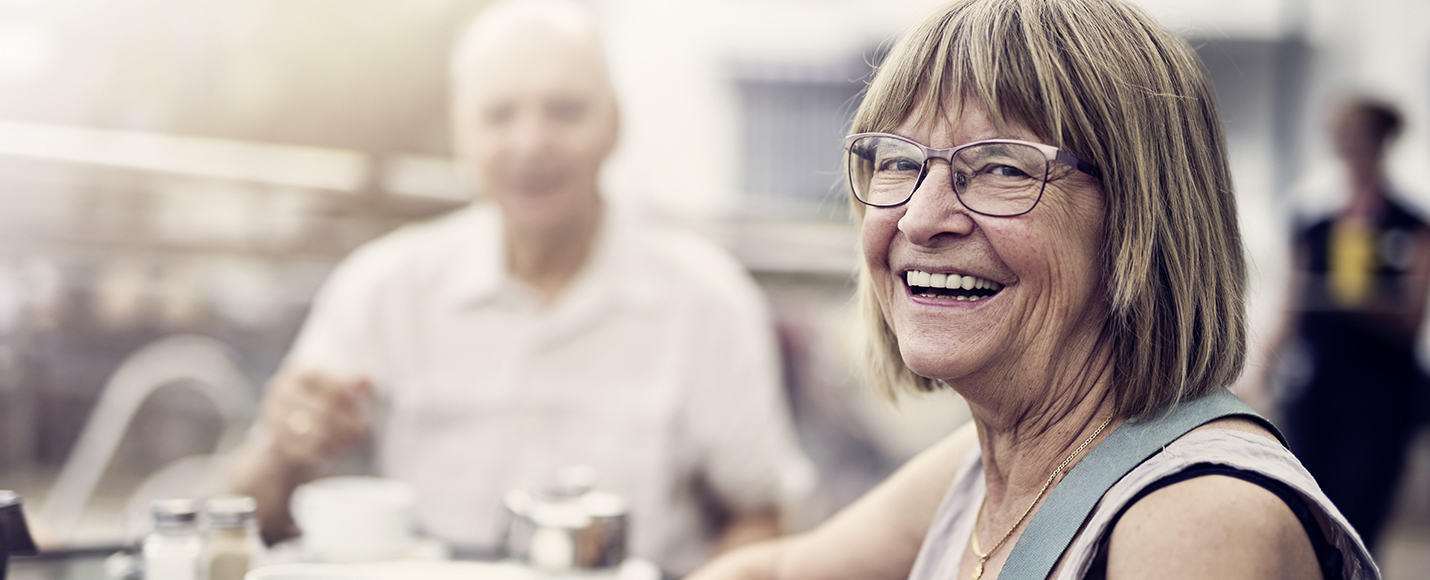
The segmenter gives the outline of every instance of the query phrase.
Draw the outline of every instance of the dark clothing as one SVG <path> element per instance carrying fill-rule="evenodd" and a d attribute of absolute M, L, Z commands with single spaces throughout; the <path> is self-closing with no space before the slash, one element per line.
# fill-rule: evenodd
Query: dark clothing
<path fill-rule="evenodd" d="M 1361 302 L 1348 304 L 1344 292 L 1338 295 L 1333 283 L 1337 237 L 1333 218 L 1319 222 L 1304 230 L 1296 242 L 1308 260 L 1298 319 L 1299 333 L 1309 351 L 1312 369 L 1308 384 L 1286 406 L 1286 431 L 1294 451 L 1325 492 L 1372 548 L 1391 506 L 1404 462 L 1404 454 L 1416 427 L 1417 393 L 1423 378 L 1415 357 L 1414 335 L 1391 323 L 1396 315 L 1404 315 L 1405 299 L 1425 300 L 1403 295 L 1413 288 L 1403 279 L 1417 261 L 1430 259 L 1413 241 L 1428 226 L 1400 205 L 1390 201 L 1379 218 L 1366 231 L 1369 282 Z"/>

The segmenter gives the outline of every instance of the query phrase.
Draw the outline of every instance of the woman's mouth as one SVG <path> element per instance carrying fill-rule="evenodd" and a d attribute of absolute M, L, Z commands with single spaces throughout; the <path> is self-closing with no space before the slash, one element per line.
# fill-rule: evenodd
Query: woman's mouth
<path fill-rule="evenodd" d="M 905 280 L 912 294 L 921 297 L 960 301 L 976 301 L 986 299 L 996 294 L 1002 289 L 1003 285 L 993 281 L 973 276 L 953 273 L 931 273 L 918 270 L 907 270 Z"/>

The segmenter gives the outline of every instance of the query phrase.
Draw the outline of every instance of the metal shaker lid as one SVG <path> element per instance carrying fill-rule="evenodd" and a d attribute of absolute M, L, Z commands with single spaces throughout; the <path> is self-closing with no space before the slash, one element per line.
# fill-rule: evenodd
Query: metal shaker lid
<path fill-rule="evenodd" d="M 257 506 L 255 501 L 252 497 L 244 496 L 217 496 L 206 501 L 205 510 L 211 525 L 219 527 L 240 527 L 255 518 Z"/>
<path fill-rule="evenodd" d="M 197 522 L 198 509 L 197 502 L 191 499 L 162 499 L 153 501 L 151 505 L 151 510 L 156 528 L 161 530 L 178 529 L 196 526 Z"/>

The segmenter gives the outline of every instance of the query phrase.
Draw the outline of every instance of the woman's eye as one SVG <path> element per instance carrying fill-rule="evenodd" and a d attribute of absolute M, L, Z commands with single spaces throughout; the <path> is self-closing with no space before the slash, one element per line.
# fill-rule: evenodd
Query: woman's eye
<path fill-rule="evenodd" d="M 879 164 L 878 171 L 906 172 L 916 172 L 920 170 L 922 164 L 913 159 L 902 157 L 900 158 L 890 158 L 882 160 Z"/>
<path fill-rule="evenodd" d="M 1008 165 L 995 165 L 986 169 L 985 172 L 996 176 L 1003 177 L 1013 178 L 1030 177 L 1028 173 L 1016 167 Z"/>

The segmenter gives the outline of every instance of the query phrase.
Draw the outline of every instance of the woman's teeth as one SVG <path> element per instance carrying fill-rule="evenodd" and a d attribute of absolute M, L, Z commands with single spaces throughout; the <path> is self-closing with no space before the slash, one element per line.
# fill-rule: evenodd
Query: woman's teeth
<path fill-rule="evenodd" d="M 1004 287 L 1000 283 L 973 276 L 942 273 L 932 273 L 916 270 L 908 270 L 906 274 L 906 280 L 913 293 L 920 296 L 966 301 L 975 301 L 991 297 Z"/>

